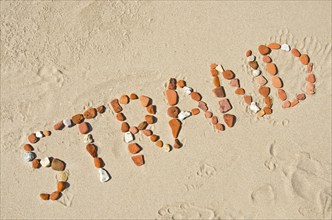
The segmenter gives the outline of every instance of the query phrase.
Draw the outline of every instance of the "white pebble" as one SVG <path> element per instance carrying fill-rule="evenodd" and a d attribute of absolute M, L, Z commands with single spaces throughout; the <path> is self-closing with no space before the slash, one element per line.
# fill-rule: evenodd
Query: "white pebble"
<path fill-rule="evenodd" d="M 40 138 L 44 137 L 43 133 L 41 132 L 43 131 L 38 131 L 34 134 L 36 134 L 36 137 Z"/>
<path fill-rule="evenodd" d="M 129 143 L 134 140 L 134 137 L 132 133 L 130 132 L 126 132 L 124 135 L 124 141 L 127 143 Z"/>
<path fill-rule="evenodd" d="M 57 181 L 61 181 L 66 182 L 68 179 L 69 175 L 69 171 L 67 170 L 63 171 L 61 171 L 57 173 L 56 177 Z"/>
<path fill-rule="evenodd" d="M 42 167 L 49 167 L 51 164 L 51 162 L 49 158 L 47 157 L 43 159 L 41 159 L 40 163 Z"/>
<path fill-rule="evenodd" d="M 163 146 L 165 147 L 163 147 L 165 151 L 166 152 L 170 152 L 172 148 L 171 145 L 167 144 L 165 145 Z"/>
<path fill-rule="evenodd" d="M 35 159 L 36 158 L 36 154 L 32 152 L 24 152 L 23 155 L 23 159 L 28 162 L 29 162 Z"/>
<path fill-rule="evenodd" d="M 91 134 L 87 134 L 83 136 L 83 142 L 87 144 L 95 142 L 94 141 L 93 136 Z"/>
<path fill-rule="evenodd" d="M 99 172 L 100 177 L 100 181 L 103 182 L 108 182 L 106 181 L 110 180 L 110 176 L 107 171 L 103 168 L 99 168 L 98 172 Z"/>
<path fill-rule="evenodd" d="M 281 50 L 288 51 L 286 52 L 290 51 L 290 46 L 287 44 L 282 44 L 281 46 Z"/>
<path fill-rule="evenodd" d="M 65 119 L 64 118 L 63 123 L 66 127 L 68 127 L 72 126 L 72 123 L 71 119 Z"/>
<path fill-rule="evenodd" d="M 247 61 L 250 62 L 255 60 L 257 58 L 253 55 L 249 55 L 251 56 L 247 57 Z"/>
<path fill-rule="evenodd" d="M 261 109 L 257 106 L 256 102 L 252 102 L 250 105 L 250 107 L 249 107 L 251 111 L 254 111 L 252 112 L 256 113 Z"/>
<path fill-rule="evenodd" d="M 261 73 L 262 72 L 258 69 L 252 71 L 252 75 L 255 77 L 259 76 Z"/>
<path fill-rule="evenodd" d="M 178 115 L 178 119 L 182 121 L 186 118 L 190 116 L 191 116 L 191 112 L 189 111 L 181 111 Z"/>
<path fill-rule="evenodd" d="M 192 91 L 192 88 L 185 86 L 183 88 L 184 93 L 188 95 L 190 95 Z"/>
<path fill-rule="evenodd" d="M 216 70 L 220 73 L 224 72 L 224 70 L 223 66 L 219 64 L 219 65 L 216 66 Z"/>

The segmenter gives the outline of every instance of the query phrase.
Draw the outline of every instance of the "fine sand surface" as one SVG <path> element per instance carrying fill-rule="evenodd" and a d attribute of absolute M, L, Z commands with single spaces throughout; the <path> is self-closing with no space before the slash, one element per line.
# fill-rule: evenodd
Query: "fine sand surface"
<path fill-rule="evenodd" d="M 331 157 L 331 1 L 229 2 L 204 1 L 176 2 L 172 1 L 154 2 L 58 1 L 1 1 L 1 219 L 267 219 L 330 219 L 332 214 Z M 151 97 L 158 110 L 157 114 L 158 122 L 152 127 L 167 143 L 173 140 L 168 126 L 167 105 L 164 92 L 169 78 L 185 79 L 189 85 L 199 91 L 214 113 L 218 113 L 217 100 L 211 92 L 213 87 L 208 64 L 215 62 L 235 72 L 243 87 L 262 105 L 261 99 L 246 63 L 245 51 L 250 48 L 258 56 L 259 64 L 264 67 L 258 55 L 257 46 L 275 41 L 288 44 L 309 55 L 314 65 L 314 72 L 317 78 L 316 93 L 294 108 L 283 110 L 274 88 L 271 93 L 274 102 L 272 115 L 258 118 L 248 110 L 243 101 L 228 84 L 223 83 L 237 119 L 235 127 L 218 133 L 202 114 L 186 119 L 179 138 L 185 145 L 168 153 L 152 144 L 145 136 L 137 135 L 147 163 L 140 167 L 134 166 L 120 130 L 120 124 L 108 106 L 105 113 L 90 121 L 93 127 L 92 134 L 112 179 L 102 184 L 77 127 L 60 131 L 53 131 L 53 123 L 81 112 L 89 106 L 106 105 L 111 99 L 133 92 Z M 55 170 L 43 168 L 34 171 L 21 155 L 29 133 L 50 128 L 53 134 L 34 145 L 39 158 L 50 156 L 64 160 L 70 173 L 68 181 L 70 185 L 59 201 L 41 201 L 38 193 L 55 191 Z M 304 66 L 289 53 L 275 51 L 272 56 L 285 83 L 285 90 L 293 96 L 304 89 L 306 72 Z M 130 122 L 138 124 L 147 112 L 136 102 L 123 109 Z M 181 92 L 179 107 L 189 110 L 197 106 Z"/>

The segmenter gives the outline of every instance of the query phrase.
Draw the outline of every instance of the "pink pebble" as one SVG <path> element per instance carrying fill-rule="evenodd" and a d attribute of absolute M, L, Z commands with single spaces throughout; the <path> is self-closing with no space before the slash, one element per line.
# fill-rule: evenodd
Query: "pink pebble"
<path fill-rule="evenodd" d="M 256 83 L 260 85 L 261 86 L 265 85 L 267 82 L 266 78 L 264 76 L 260 75 L 256 77 L 255 78 Z"/>
<path fill-rule="evenodd" d="M 310 62 L 307 67 L 307 73 L 311 73 L 313 68 L 313 64 L 314 63 Z"/>
<path fill-rule="evenodd" d="M 137 134 L 139 130 L 138 129 L 137 127 L 133 126 L 134 127 L 130 127 L 129 131 L 133 134 Z"/>
<path fill-rule="evenodd" d="M 287 100 L 283 102 L 282 107 L 283 108 L 289 108 L 291 106 L 291 102 Z"/>
<path fill-rule="evenodd" d="M 207 118 L 211 118 L 213 115 L 213 113 L 209 111 L 206 111 L 205 114 L 206 119 Z"/>
<path fill-rule="evenodd" d="M 297 99 L 301 101 L 305 100 L 306 96 L 304 93 L 300 93 L 302 94 L 298 94 L 296 97 Z"/>
<path fill-rule="evenodd" d="M 273 60 L 268 56 L 263 56 L 263 59 L 262 57 L 263 62 L 268 63 L 269 63 Z"/>
<path fill-rule="evenodd" d="M 306 88 L 306 93 L 310 95 L 315 94 L 315 85 L 312 83 L 307 83 Z"/>
<path fill-rule="evenodd" d="M 225 113 L 232 109 L 232 107 L 228 99 L 226 98 L 222 99 L 219 101 L 219 106 L 220 106 L 219 110 L 223 113 Z"/>
<path fill-rule="evenodd" d="M 239 88 L 237 87 L 240 87 L 239 82 L 240 81 L 236 78 L 233 78 L 235 79 L 231 79 L 230 84 L 231 86 Z"/>

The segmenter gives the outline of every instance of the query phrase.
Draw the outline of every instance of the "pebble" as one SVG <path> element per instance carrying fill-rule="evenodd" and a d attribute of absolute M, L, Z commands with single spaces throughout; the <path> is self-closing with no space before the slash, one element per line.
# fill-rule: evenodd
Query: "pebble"
<path fill-rule="evenodd" d="M 44 157 L 46 158 L 41 159 L 40 163 L 42 167 L 50 167 L 51 165 L 51 161 L 49 157 Z"/>
<path fill-rule="evenodd" d="M 248 63 L 251 68 L 256 69 L 257 69 L 259 65 L 258 65 L 257 61 L 251 61 Z"/>
<path fill-rule="evenodd" d="M 166 97 L 168 101 L 168 105 L 173 106 L 177 104 L 178 102 L 178 95 L 176 91 L 171 89 L 167 89 L 165 93 Z"/>
<path fill-rule="evenodd" d="M 62 192 L 65 190 L 66 186 L 66 182 L 62 181 L 58 181 L 57 184 L 57 191 Z"/>
<path fill-rule="evenodd" d="M 38 131 L 35 133 L 37 138 L 41 138 L 44 137 L 43 132 L 42 131 Z"/>
<path fill-rule="evenodd" d="M 314 74 L 312 73 L 308 75 L 306 79 L 306 81 L 310 82 L 311 83 L 315 83 L 316 82 L 316 78 Z"/>
<path fill-rule="evenodd" d="M 300 59 L 300 62 L 304 65 L 308 65 L 308 64 L 310 60 L 309 56 L 306 54 L 302 54 L 299 59 Z"/>
<path fill-rule="evenodd" d="M 153 142 L 156 142 L 159 138 L 159 136 L 154 134 L 150 136 L 150 140 Z"/>
<path fill-rule="evenodd" d="M 139 98 L 138 97 L 135 93 L 131 93 L 129 97 L 130 97 L 131 100 L 135 100 Z"/>
<path fill-rule="evenodd" d="M 154 105 L 149 105 L 147 108 L 147 112 L 151 114 L 156 114 L 156 106 Z"/>
<path fill-rule="evenodd" d="M 282 107 L 283 108 L 289 108 L 291 105 L 290 101 L 287 100 L 283 102 Z"/>
<path fill-rule="evenodd" d="M 192 99 L 196 101 L 200 101 L 202 98 L 203 97 L 199 94 L 201 93 L 196 92 L 192 92 L 190 95 Z"/>
<path fill-rule="evenodd" d="M 184 80 L 180 80 L 177 82 L 177 86 L 181 88 L 184 88 L 182 87 L 186 86 L 186 82 Z"/>
<path fill-rule="evenodd" d="M 235 123 L 236 117 L 234 115 L 230 114 L 224 114 L 223 117 L 225 122 L 228 127 L 233 127 Z"/>
<path fill-rule="evenodd" d="M 181 111 L 178 115 L 178 119 L 182 121 L 188 117 L 191 116 L 191 112 L 189 111 Z"/>
<path fill-rule="evenodd" d="M 186 95 L 190 95 L 192 91 L 192 88 L 185 86 L 184 85 L 183 90 Z"/>
<path fill-rule="evenodd" d="M 38 159 L 34 159 L 32 162 L 32 168 L 36 169 L 40 168 L 40 160 Z"/>
<path fill-rule="evenodd" d="M 267 56 L 263 56 L 262 61 L 266 63 L 271 63 L 272 61 L 271 57 Z"/>
<path fill-rule="evenodd" d="M 223 124 L 219 123 L 218 122 L 215 126 L 216 129 L 220 131 L 224 131 L 225 130 L 225 126 Z"/>
<path fill-rule="evenodd" d="M 103 113 L 105 112 L 106 108 L 104 105 L 100 105 L 102 106 L 99 106 L 96 108 L 97 112 L 102 114 Z"/>
<path fill-rule="evenodd" d="M 124 132 L 128 132 L 130 127 L 128 123 L 127 122 L 123 122 L 121 125 L 121 131 Z"/>
<path fill-rule="evenodd" d="M 182 124 L 180 120 L 173 118 L 175 119 L 171 119 L 169 122 L 169 125 L 172 131 L 172 134 L 174 138 L 177 138 L 179 134 L 181 127 Z"/>
<path fill-rule="evenodd" d="M 223 87 L 222 86 L 220 87 L 214 88 L 212 91 L 216 97 L 222 98 L 220 97 L 225 97 L 225 92 Z"/>
<path fill-rule="evenodd" d="M 94 157 L 94 164 L 96 168 L 100 168 L 104 167 L 104 163 L 102 159 L 98 157 Z"/>
<path fill-rule="evenodd" d="M 213 82 L 216 87 L 220 87 L 220 81 L 218 76 L 214 77 L 213 78 Z"/>
<path fill-rule="evenodd" d="M 230 80 L 230 84 L 233 88 L 234 87 L 238 88 L 240 86 L 239 81 L 239 79 L 237 78 L 232 79 Z"/>
<path fill-rule="evenodd" d="M 149 124 L 153 124 L 158 120 L 152 115 L 145 115 L 145 121 Z"/>
<path fill-rule="evenodd" d="M 307 67 L 307 73 L 311 73 L 313 69 L 313 64 L 314 63 L 310 62 Z"/>
<path fill-rule="evenodd" d="M 62 171 L 64 170 L 66 165 L 65 164 L 62 160 L 55 158 L 54 158 L 51 163 L 51 165 L 52 169 L 58 171 Z"/>
<path fill-rule="evenodd" d="M 64 118 L 63 123 L 66 127 L 71 127 L 73 124 L 71 119 L 65 119 Z"/>
<path fill-rule="evenodd" d="M 244 102 L 248 105 L 250 105 L 252 101 L 252 96 L 248 95 L 244 95 Z"/>
<path fill-rule="evenodd" d="M 146 128 L 148 125 L 149 124 L 145 121 L 144 121 L 140 123 L 137 128 L 139 129 L 137 130 L 142 130 L 146 129 Z"/>
<path fill-rule="evenodd" d="M 150 105 L 152 101 L 149 97 L 145 96 L 140 96 L 139 98 L 140 102 L 143 107 L 146 107 Z"/>
<path fill-rule="evenodd" d="M 91 119 L 96 117 L 97 115 L 97 110 L 94 108 L 90 107 L 83 113 L 83 117 L 86 119 Z"/>
<path fill-rule="evenodd" d="M 272 84 L 275 88 L 279 88 L 283 87 L 283 83 L 281 79 L 277 76 L 273 76 L 271 82 L 272 80 Z"/>
<path fill-rule="evenodd" d="M 315 92 L 315 85 L 314 84 L 309 82 L 309 83 L 306 84 L 306 93 L 310 95 L 314 94 Z"/>
<path fill-rule="evenodd" d="M 93 136 L 90 134 L 86 134 L 88 135 L 84 135 L 83 140 L 84 143 L 93 143 L 94 141 Z"/>
<path fill-rule="evenodd" d="M 235 94 L 240 95 L 244 95 L 245 94 L 245 90 L 242 88 L 238 88 L 235 90 Z"/>
<path fill-rule="evenodd" d="M 267 97 L 270 93 L 270 88 L 265 86 L 260 86 L 259 88 L 259 92 L 263 97 Z"/>
<path fill-rule="evenodd" d="M 116 116 L 117 120 L 120 121 L 125 121 L 126 119 L 123 113 L 121 112 L 119 113 L 117 113 Z"/>
<path fill-rule="evenodd" d="M 272 100 L 270 96 L 268 96 L 264 98 L 264 101 L 267 107 L 270 107 L 268 108 L 272 107 L 272 103 L 273 105 Z"/>
<path fill-rule="evenodd" d="M 67 170 L 63 171 L 61 171 L 57 173 L 56 177 L 57 181 L 67 181 L 69 176 L 69 171 Z"/>
<path fill-rule="evenodd" d="M 278 89 L 278 96 L 281 101 L 285 101 L 287 98 L 286 92 L 282 89 Z"/>
<path fill-rule="evenodd" d="M 57 123 L 52 127 L 56 130 L 61 130 L 65 127 L 63 123 L 63 121 L 61 121 Z"/>
<path fill-rule="evenodd" d="M 177 138 L 176 140 L 175 138 L 173 147 L 177 149 L 181 148 L 183 145 Z"/>
<path fill-rule="evenodd" d="M 133 143 L 128 145 L 128 149 L 131 154 L 135 154 L 140 152 L 142 149 L 137 143 Z"/>
<path fill-rule="evenodd" d="M 296 57 L 300 57 L 301 55 L 301 53 L 295 48 L 294 47 L 291 51 L 292 55 Z"/>
<path fill-rule="evenodd" d="M 180 109 L 178 107 L 174 106 L 170 107 L 169 107 L 167 111 L 168 116 L 169 116 L 173 118 L 177 118 L 178 114 L 180 113 Z"/>
<path fill-rule="evenodd" d="M 264 107 L 263 111 L 264 111 L 266 115 L 268 115 L 272 114 L 272 109 L 268 107 Z"/>
<path fill-rule="evenodd" d="M 40 196 L 41 199 L 44 200 L 49 200 L 50 196 L 50 195 L 45 193 L 41 193 Z"/>
<path fill-rule="evenodd" d="M 77 114 L 73 116 L 72 117 L 71 119 L 74 124 L 79 124 L 83 122 L 84 120 L 84 116 L 81 114 Z"/>
<path fill-rule="evenodd" d="M 103 168 L 99 168 L 98 170 L 100 177 L 100 182 L 106 182 L 110 180 L 110 176 L 108 172 Z"/>
<path fill-rule="evenodd" d="M 203 101 L 199 101 L 198 103 L 198 107 L 205 112 L 209 109 L 208 108 L 207 104 Z"/>
<path fill-rule="evenodd" d="M 251 55 L 247 57 L 247 62 L 251 62 L 255 61 L 256 57 L 253 55 Z"/>
<path fill-rule="evenodd" d="M 87 144 L 86 147 L 87 152 L 94 158 L 97 157 L 97 149 L 95 145 L 90 143 L 91 144 Z"/>
<path fill-rule="evenodd" d="M 260 75 L 256 77 L 255 76 L 255 81 L 258 85 L 263 86 L 267 83 L 267 80 L 264 76 Z"/>
<path fill-rule="evenodd" d="M 36 154 L 32 152 L 24 152 L 23 155 L 23 159 L 28 162 L 29 162 L 35 159 L 36 158 Z"/>
<path fill-rule="evenodd" d="M 37 134 L 33 133 L 28 136 L 28 141 L 33 144 L 38 142 L 39 140 L 39 138 L 35 135 Z"/>
<path fill-rule="evenodd" d="M 252 51 L 251 50 L 247 50 L 245 54 L 246 56 L 247 57 L 248 57 L 252 55 Z"/>
<path fill-rule="evenodd" d="M 211 119 L 212 124 L 215 125 L 218 123 L 218 118 L 215 116 L 214 115 Z"/>
<path fill-rule="evenodd" d="M 146 136 L 150 136 L 154 133 L 150 130 L 148 129 L 144 129 L 146 130 L 143 130 L 143 134 Z"/>
<path fill-rule="evenodd" d="M 303 93 L 299 94 L 297 94 L 296 98 L 301 101 L 305 100 L 306 99 L 306 95 Z"/>
<path fill-rule="evenodd" d="M 124 137 L 124 141 L 127 143 L 129 143 L 134 140 L 134 137 L 132 133 L 130 132 L 125 132 Z"/>
<path fill-rule="evenodd" d="M 282 44 L 281 46 L 281 50 L 289 52 L 291 49 L 289 45 L 287 44 Z"/>
<path fill-rule="evenodd" d="M 122 95 L 119 100 L 119 103 L 122 104 L 128 104 L 130 100 L 130 98 L 126 95 Z"/>
<path fill-rule="evenodd" d="M 206 111 L 204 114 L 206 118 L 212 118 L 213 114 L 211 111 Z"/>
<path fill-rule="evenodd" d="M 155 145 L 160 148 L 162 148 L 164 144 L 162 140 L 157 140 L 159 141 L 155 142 Z"/>
<path fill-rule="evenodd" d="M 196 115 L 200 113 L 200 110 L 198 108 L 195 108 L 191 109 L 191 111 L 192 115 Z"/>
<path fill-rule="evenodd" d="M 232 109 L 232 107 L 228 99 L 226 98 L 222 99 L 219 101 L 219 108 L 220 106 L 219 110 L 222 112 L 220 113 L 225 113 Z"/>
<path fill-rule="evenodd" d="M 296 106 L 299 102 L 299 100 L 295 99 L 291 102 L 291 106 L 289 107 L 293 107 Z"/>
<path fill-rule="evenodd" d="M 117 99 L 113 99 L 110 103 L 110 105 L 113 109 L 115 113 L 118 113 L 122 111 L 123 110 L 119 103 L 119 100 Z"/>
<path fill-rule="evenodd" d="M 78 129 L 79 127 L 79 132 L 82 134 L 86 134 L 90 132 L 90 124 L 86 122 L 82 122 L 84 123 L 79 124 Z"/>
<path fill-rule="evenodd" d="M 277 68 L 275 64 L 273 63 L 268 63 L 266 67 L 266 70 L 272 75 L 276 75 L 277 73 Z"/>
<path fill-rule="evenodd" d="M 224 72 L 224 70 L 223 66 L 219 64 L 218 66 L 217 64 L 216 70 L 220 73 Z"/>
<path fill-rule="evenodd" d="M 263 117 L 265 115 L 265 111 L 263 109 L 261 110 L 257 113 L 257 117 Z"/>
<path fill-rule="evenodd" d="M 257 106 L 256 102 L 252 102 L 249 107 L 251 111 L 254 111 L 252 112 L 256 113 L 261 109 Z"/>
<path fill-rule="evenodd" d="M 56 191 L 50 194 L 50 199 L 54 201 L 59 199 L 61 195 L 61 192 Z"/>
<path fill-rule="evenodd" d="M 270 48 L 264 45 L 259 45 L 258 49 L 259 53 L 263 55 L 268 55 L 266 54 L 270 53 Z"/>
<path fill-rule="evenodd" d="M 30 152 L 34 150 L 34 148 L 32 147 L 33 146 L 29 144 L 25 144 L 23 147 L 23 148 L 26 152 Z"/>
<path fill-rule="evenodd" d="M 224 78 L 230 80 L 234 78 L 235 76 L 235 75 L 232 70 L 227 70 L 222 73 Z"/>
<path fill-rule="evenodd" d="M 51 131 L 47 130 L 44 130 L 43 133 L 44 136 L 46 137 L 51 135 Z"/>
<path fill-rule="evenodd" d="M 282 46 L 278 43 L 273 42 L 273 43 L 268 44 L 268 47 L 272 49 L 280 49 L 281 47 Z"/>
<path fill-rule="evenodd" d="M 215 69 L 217 66 L 217 64 L 215 63 L 211 63 L 210 65 L 210 69 Z"/>
<path fill-rule="evenodd" d="M 218 71 L 215 69 L 210 69 L 210 72 L 213 77 L 217 76 L 218 75 Z"/>
<path fill-rule="evenodd" d="M 144 160 L 144 156 L 142 155 L 136 155 L 131 157 L 133 161 L 136 166 L 140 166 L 144 165 L 145 161 Z"/>
<path fill-rule="evenodd" d="M 259 76 L 261 73 L 262 72 L 258 69 L 252 71 L 252 75 L 255 77 Z"/>
<path fill-rule="evenodd" d="M 175 78 L 170 78 L 168 86 L 168 89 L 175 90 L 176 89 L 176 85 L 177 83 Z"/>
<path fill-rule="evenodd" d="M 165 144 L 163 148 L 165 152 L 170 152 L 172 148 L 171 145 L 167 144 L 166 145 Z"/>
<path fill-rule="evenodd" d="M 133 134 L 137 134 L 139 131 L 137 127 L 135 126 L 131 126 L 133 127 L 130 127 L 129 131 Z"/>

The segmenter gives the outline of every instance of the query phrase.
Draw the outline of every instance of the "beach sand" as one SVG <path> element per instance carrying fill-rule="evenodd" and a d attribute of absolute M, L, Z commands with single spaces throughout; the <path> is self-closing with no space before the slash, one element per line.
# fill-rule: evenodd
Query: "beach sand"
<path fill-rule="evenodd" d="M 216 1 L 162 2 L 52 1 L 1 1 L 1 219 L 242 219 L 330 219 L 332 214 L 331 156 L 331 1 L 270 1 L 242 2 Z M 221 81 L 234 108 L 230 111 L 237 116 L 235 127 L 218 133 L 202 113 L 185 120 L 179 138 L 185 145 L 168 153 L 158 148 L 142 135 L 137 138 L 143 149 L 146 163 L 141 168 L 134 165 L 120 129 L 120 123 L 108 106 L 110 100 L 132 92 L 151 97 L 157 108 L 158 121 L 152 128 L 167 142 L 173 142 L 168 122 L 165 88 L 169 78 L 185 79 L 188 85 L 200 92 L 212 111 L 218 113 L 218 101 L 212 94 L 213 85 L 209 69 L 210 63 L 222 64 L 225 69 L 232 69 L 240 80 L 241 85 L 259 104 L 263 103 L 246 62 L 245 50 L 252 49 L 262 67 L 257 45 L 272 42 L 286 43 L 309 55 L 317 78 L 315 94 L 291 109 L 283 109 L 275 88 L 271 92 L 274 102 L 272 115 L 257 118 L 227 83 Z M 70 186 L 58 201 L 44 201 L 39 198 L 40 193 L 50 193 L 56 189 L 55 170 L 43 168 L 35 170 L 21 156 L 29 133 L 50 128 L 53 134 L 34 145 L 38 158 L 50 156 L 62 159 L 68 165 Z M 93 127 L 92 134 L 112 179 L 102 184 L 77 127 L 54 132 L 52 124 L 81 112 L 89 106 L 96 107 L 101 104 L 108 105 L 105 113 L 90 121 Z M 274 51 L 272 56 L 284 81 L 286 91 L 292 96 L 304 90 L 306 72 L 304 66 L 289 53 Z M 136 102 L 125 107 L 124 112 L 131 123 L 138 124 L 147 112 Z M 179 107 L 188 110 L 197 106 L 181 92 Z"/>

